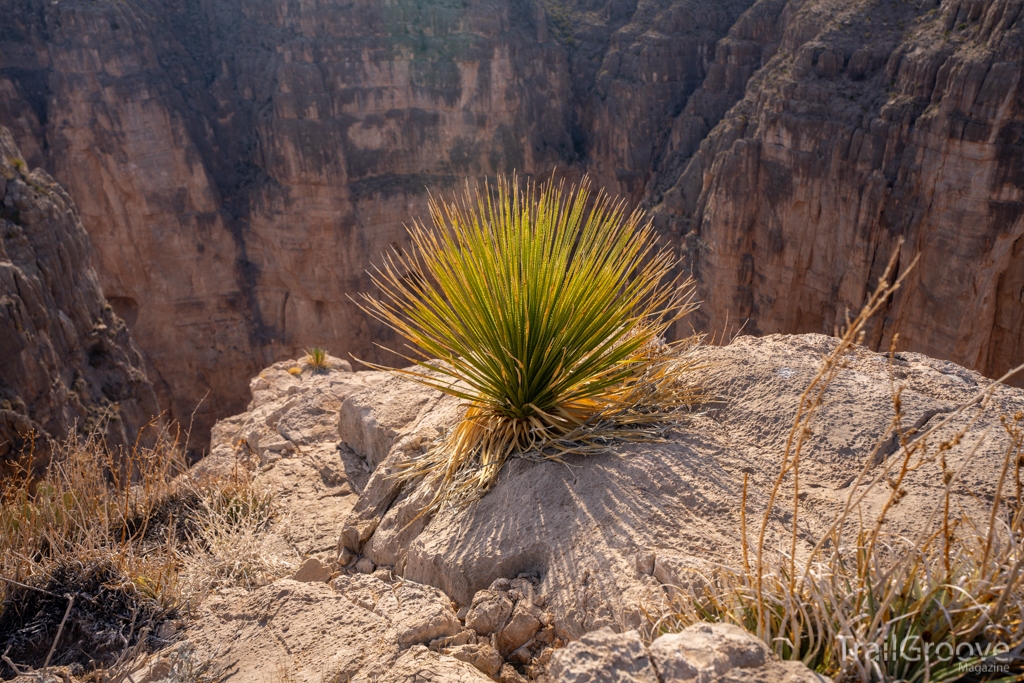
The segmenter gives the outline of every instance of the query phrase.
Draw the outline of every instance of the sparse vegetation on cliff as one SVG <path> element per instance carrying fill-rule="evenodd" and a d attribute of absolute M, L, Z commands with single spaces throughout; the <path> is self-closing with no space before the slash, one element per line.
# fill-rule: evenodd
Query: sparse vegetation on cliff
<path fill-rule="evenodd" d="M 151 448 L 136 446 L 128 454 L 111 452 L 96 435 L 82 442 L 73 436 L 53 447 L 52 463 L 40 480 L 27 469 L 0 482 L 0 651 L 3 655 L 0 673 L 4 678 L 50 665 L 71 665 L 73 673 L 99 667 L 111 681 L 143 651 L 170 643 L 160 625 L 177 617 L 210 587 L 226 585 L 250 586 L 279 577 L 279 562 L 257 542 L 270 522 L 273 510 L 270 495 L 253 487 L 247 473 L 240 467 L 233 476 L 197 479 L 187 475 L 183 446 L 175 439 L 162 435 Z"/>
<path fill-rule="evenodd" d="M 444 440 L 406 470 L 407 476 L 427 475 L 439 481 L 432 508 L 446 501 L 468 501 L 491 488 L 507 458 L 516 453 L 536 458 L 558 458 L 568 453 L 585 452 L 613 437 L 651 441 L 672 412 L 695 401 L 697 392 L 687 384 L 685 369 L 694 362 L 684 353 L 696 340 L 667 345 L 660 339 L 669 325 L 695 308 L 690 297 L 692 286 L 669 277 L 676 262 L 670 252 L 657 249 L 654 233 L 639 210 L 627 215 L 624 204 L 601 193 L 592 199 L 587 179 L 568 190 L 559 183 L 519 188 L 517 179 L 501 178 L 494 187 L 466 194 L 451 203 L 434 199 L 430 205 L 434 230 L 417 223 L 409 230 L 416 250 L 411 254 L 393 253 L 373 278 L 384 298 L 365 297 L 365 309 L 414 345 L 417 357 L 406 357 L 422 369 L 395 371 L 468 403 L 466 415 Z"/>
<path fill-rule="evenodd" d="M 869 303 L 847 327 L 838 347 L 822 361 L 821 368 L 803 395 L 754 546 L 747 547 L 747 478 L 743 482 L 743 564 L 719 566 L 713 575 L 699 577 L 692 590 L 675 593 L 671 612 L 653 617 L 653 635 L 705 621 L 734 623 L 756 634 L 783 659 L 800 660 L 813 669 L 842 681 L 887 681 L 1020 680 L 1024 672 L 1021 650 L 1024 646 L 1024 514 L 1020 478 L 1024 455 L 1024 412 L 1001 418 L 1007 438 L 1001 473 L 983 525 L 952 507 L 951 496 L 970 460 L 956 467 L 947 464 L 946 453 L 960 441 L 977 440 L 974 452 L 991 433 L 974 434 L 972 428 L 997 383 L 992 384 L 926 428 L 908 428 L 898 388 L 893 388 L 893 418 L 890 428 L 863 459 L 861 471 L 849 482 L 847 502 L 825 533 L 810 539 L 797 525 L 803 508 L 799 478 L 801 451 L 827 388 L 861 339 L 867 323 L 900 284 L 888 285 L 895 257 Z M 904 485 L 910 473 L 937 462 L 944 477 L 932 507 L 920 511 L 921 524 L 913 536 L 890 533 L 888 515 L 905 494 Z M 783 547 L 774 547 L 765 535 L 777 501 L 786 488 L 792 493 L 791 536 Z M 888 487 L 888 498 L 874 517 L 861 504 L 875 487 Z M 958 414 L 978 413 L 950 436 L 939 434 Z M 888 443 L 897 444 L 896 452 L 886 457 Z M 895 339 L 889 355 L 891 377 Z"/>
<path fill-rule="evenodd" d="M 324 372 L 330 369 L 329 355 L 326 349 L 316 346 L 306 349 L 306 364 L 315 372 Z"/>

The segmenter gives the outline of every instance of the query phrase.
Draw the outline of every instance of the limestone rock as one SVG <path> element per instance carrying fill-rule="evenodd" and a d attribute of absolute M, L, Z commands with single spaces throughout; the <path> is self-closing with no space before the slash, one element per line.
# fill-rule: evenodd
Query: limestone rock
<path fill-rule="evenodd" d="M 766 646 L 754 636 L 731 624 L 703 624 L 690 627 L 680 633 L 662 635 L 650 645 L 650 656 L 663 683 L 681 683 L 688 680 L 697 683 L 711 683 L 735 668 L 752 669 L 763 667 L 772 658 Z"/>
<path fill-rule="evenodd" d="M 503 665 L 503 659 L 497 651 L 487 643 L 458 645 L 445 651 L 455 658 L 470 663 L 486 675 L 492 678 L 496 678 Z"/>
<path fill-rule="evenodd" d="M 825 683 L 831 680 L 812 672 L 800 662 L 783 662 L 774 657 L 763 643 L 751 634 L 738 627 L 727 624 L 697 624 L 678 633 L 661 635 L 647 649 L 634 631 L 618 634 L 606 628 L 586 635 L 553 654 L 547 675 L 551 683 L 590 683 L 643 681 L 647 683 L 725 683 L 729 681 L 770 681 L 792 683 Z"/>
<path fill-rule="evenodd" d="M 722 401 L 686 419 L 665 444 L 616 444 L 606 453 L 566 459 L 566 464 L 510 460 L 492 491 L 472 505 L 422 517 L 413 531 L 370 538 L 363 547 L 368 557 L 395 559 L 395 571 L 407 579 L 438 587 L 467 610 L 466 625 L 484 636 L 500 630 L 512 612 L 497 594 L 513 594 L 513 578 L 529 571 L 538 577 L 536 594 L 544 597 L 556 634 L 567 641 L 605 626 L 637 628 L 646 622 L 639 606 L 657 610 L 675 591 L 698 585 L 717 562 L 740 559 L 740 500 L 744 475 L 749 476 L 748 515 L 764 507 L 801 393 L 836 340 L 819 335 L 740 337 L 730 344 L 701 351 L 714 370 L 701 380 L 722 396 Z M 861 348 L 838 375 L 820 409 L 818 427 L 806 443 L 801 468 L 802 488 L 812 502 L 800 518 L 811 531 L 824 529 L 844 503 L 853 472 L 858 470 L 892 420 L 888 360 Z M 904 388 L 901 401 L 911 425 L 973 399 L 985 379 L 947 362 L 901 353 L 892 366 Z M 888 521 L 894 533 L 913 533 L 921 519 L 913 513 L 934 501 L 930 482 L 941 475 L 937 463 L 913 472 L 905 484 L 906 496 Z M 1004 440 L 1000 435 L 983 443 L 956 499 L 968 510 L 980 510 L 968 491 L 991 491 L 1001 466 Z M 999 428 L 998 416 L 1024 409 L 1024 392 L 1006 387 L 998 389 L 976 429 Z M 380 518 L 377 529 L 396 529 L 420 512 L 425 499 L 414 491 L 395 498 Z M 865 499 L 866 510 L 876 510 L 885 502 L 886 490 L 874 490 Z M 962 441 L 948 454 L 956 463 L 969 456 L 974 444 Z M 638 552 L 656 547 L 653 570 L 636 560 Z M 782 520 L 771 520 L 769 534 L 786 533 Z M 967 424 L 962 415 L 944 428 L 952 431 Z M 404 394 L 396 386 L 395 402 Z"/>
<path fill-rule="evenodd" d="M 706 80 L 679 117 L 679 141 L 668 146 L 662 177 L 647 187 L 659 225 L 689 253 L 703 304 L 691 322 L 704 329 L 722 331 L 727 319 L 750 333 L 831 332 L 842 325 L 847 310 L 858 310 L 899 238 L 907 239 L 900 256 L 902 269 L 919 253 L 922 259 L 867 342 L 884 350 L 897 331 L 903 348 L 955 361 L 995 378 L 1024 361 L 1024 166 L 1017 161 L 1024 105 L 1017 95 L 1024 24 L 1015 0 L 879 3 L 868 0 L 814 0 L 802 3 L 759 0 L 718 45 Z M 731 87 L 711 74 L 733 72 Z M 1024 387 L 1020 374 L 1011 382 Z"/>
<path fill-rule="evenodd" d="M 332 572 L 331 568 L 324 565 L 318 558 L 309 558 L 301 565 L 292 578 L 298 582 L 326 582 L 331 579 Z"/>
<path fill-rule="evenodd" d="M 223 590 L 207 598 L 183 634 L 198 657 L 212 657 L 211 666 L 232 666 L 232 678 L 247 683 L 265 681 L 268 671 L 299 683 L 317 683 L 326 674 L 340 676 L 340 680 L 435 681 L 439 683 L 490 681 L 477 668 L 446 654 L 428 651 L 421 643 L 434 636 L 458 627 L 446 598 L 435 589 L 405 583 L 389 584 L 373 576 L 342 576 L 331 583 L 281 580 L 250 593 L 239 589 Z"/>
<path fill-rule="evenodd" d="M 400 683 L 491 683 L 491 679 L 472 666 L 454 657 L 436 654 L 421 646 L 415 646 L 402 654 L 388 673 L 388 679 Z"/>
<path fill-rule="evenodd" d="M 345 370 L 345 363 L 331 356 L 332 371 L 325 373 L 314 373 L 302 368 L 302 359 L 282 361 L 262 370 L 250 383 L 251 398 L 247 411 L 218 422 L 213 429 L 210 454 L 196 465 L 195 471 L 230 476 L 236 467 L 259 469 L 256 477 L 260 485 L 274 492 L 288 522 L 282 545 L 295 548 L 304 555 L 319 556 L 324 553 L 337 553 L 337 541 L 343 519 L 351 510 L 370 476 L 370 467 L 360 455 L 347 448 L 338 448 L 339 411 L 345 398 L 382 379 L 380 373 L 356 373 Z M 301 370 L 297 375 L 289 371 L 297 366 Z"/>
<path fill-rule="evenodd" d="M 658 683 L 658 678 L 643 643 L 635 630 L 619 634 L 607 627 L 585 635 L 578 640 L 555 652 L 552 657 L 548 675 L 554 683 Z"/>
<path fill-rule="evenodd" d="M 666 639 L 648 653 L 628 636 L 605 629 L 646 623 L 639 607 L 656 611 L 674 591 L 701 579 L 710 563 L 740 558 L 740 500 L 744 475 L 748 477 L 748 512 L 764 506 L 801 392 L 836 341 L 820 335 L 740 337 L 728 345 L 701 350 L 713 372 L 694 376 L 720 398 L 680 424 L 663 444 L 612 444 L 607 453 L 565 459 L 568 466 L 512 459 L 490 493 L 471 505 L 423 517 L 410 533 L 399 526 L 422 509 L 424 487 L 411 485 L 362 519 L 373 532 L 361 547 L 375 567 L 372 575 L 345 568 L 328 584 L 283 580 L 253 592 L 221 591 L 183 635 L 230 658 L 276 661 L 291 650 L 297 672 L 339 672 L 356 680 L 387 680 L 398 659 L 433 672 L 458 661 L 457 676 L 497 671 L 498 680 L 556 672 L 577 676 L 621 676 L 607 680 L 645 680 L 659 666 L 727 679 L 811 681 L 807 669 L 771 660 L 755 667 L 760 646 L 738 634 L 700 631 Z M 398 404 L 426 406 L 418 387 L 374 373 L 290 374 L 288 362 L 269 367 L 253 381 L 250 411 L 218 423 L 212 455 L 197 467 L 254 466 L 256 482 L 278 491 L 281 517 L 302 520 L 296 529 L 283 524 L 269 531 L 286 548 L 299 538 L 321 562 L 346 525 L 360 492 L 371 494 L 367 457 L 337 443 L 350 441 L 338 422 L 347 398 L 373 388 L 380 393 L 364 417 L 368 423 L 382 407 L 413 422 L 390 421 L 391 450 L 374 470 L 378 474 L 458 417 L 457 408 L 440 398 L 426 414 Z M 822 530 L 845 501 L 851 478 L 891 421 L 890 372 L 899 385 L 907 423 L 920 426 L 975 398 L 985 378 L 950 363 L 908 353 L 891 359 L 858 348 L 831 384 L 803 450 L 800 483 L 809 503 L 800 520 L 811 533 Z M 999 478 L 1006 446 L 998 416 L 1024 410 L 1024 390 L 1005 387 L 995 389 L 973 428 L 998 435 L 978 446 L 966 438 L 945 453 L 954 468 L 973 458 L 950 502 L 971 516 Z M 913 471 L 904 482 L 904 497 L 888 519 L 893 534 L 916 534 L 922 508 L 933 501 L 938 464 Z M 271 465 L 259 469 L 255 445 L 274 433 L 296 445 Z M 887 498 L 884 490 L 864 497 L 865 515 L 875 514 Z M 953 435 L 975 415 L 955 417 L 937 436 Z M 263 669 L 248 663 L 239 679 L 247 683 Z M 786 525 L 772 521 L 768 533 L 785 533 Z M 882 463 L 896 451 L 882 450 Z"/>
<path fill-rule="evenodd" d="M 597 184 L 651 208 L 665 240 L 685 252 L 705 303 L 693 322 L 720 333 L 727 315 L 750 332 L 831 332 L 874 282 L 896 236 L 923 252 L 923 261 L 871 341 L 884 347 L 896 324 L 909 347 L 995 374 L 1024 360 L 1022 171 L 1019 144 L 1022 21 L 1015 0 L 877 3 L 873 0 L 694 0 L 562 2 L 553 14 L 542 1 L 471 0 L 439 6 L 359 0 L 337 5 L 230 0 L 135 5 L 102 0 L 88 3 L 15 3 L 5 9 L 5 51 L 18 65 L 0 72 L 0 120 L 12 128 L 31 166 L 44 166 L 70 190 L 95 249 L 95 264 L 108 298 L 146 352 L 160 399 L 183 422 L 197 408 L 193 440 L 201 449 L 215 419 L 245 410 L 247 379 L 268 363 L 299 355 L 308 344 L 328 344 L 336 355 L 394 363 L 374 342 L 399 347 L 393 335 L 361 312 L 347 296 L 374 290 L 366 271 L 388 248 L 407 246 L 403 223 L 426 216 L 426 186 L 441 192 L 498 172 L 593 174 Z"/>
<path fill-rule="evenodd" d="M 507 663 L 503 664 L 499 673 L 499 683 L 526 683 L 526 679 L 511 665 Z"/>
<path fill-rule="evenodd" d="M 513 604 L 503 591 L 487 591 L 480 591 L 474 596 L 472 604 L 466 615 L 466 623 L 467 627 L 476 631 L 479 635 L 486 636 L 499 631 L 503 629 L 512 613 Z"/>
<path fill-rule="evenodd" d="M 297 681 L 315 681 L 325 671 L 341 672 L 342 678 L 370 673 L 385 674 L 399 657 L 399 648 L 388 620 L 371 610 L 354 602 L 325 583 L 304 583 L 282 580 L 248 594 L 243 591 L 222 591 L 204 601 L 201 614 L 185 632 L 200 653 L 217 654 L 221 662 L 237 661 L 235 679 L 254 683 L 265 679 L 269 670 L 277 669 Z"/>
<path fill-rule="evenodd" d="M 537 632 L 542 626 L 537 608 L 525 600 L 519 600 L 507 624 L 503 626 L 497 634 L 496 641 L 499 651 L 507 655 L 532 640 Z"/>
<path fill-rule="evenodd" d="M 92 265 L 90 242 L 71 197 L 43 169 L 30 171 L 8 129 L 0 126 L 0 477 L 18 456 L 32 452 L 37 469 L 47 465 L 50 437 L 63 441 L 76 426 L 79 434 L 97 430 L 112 448 L 130 448 L 148 422 L 160 413 L 153 387 L 145 372 L 143 360 L 123 320 L 115 314 L 105 298 Z M 143 445 L 152 441 L 153 434 L 143 434 Z"/>
<path fill-rule="evenodd" d="M 427 644 L 436 639 L 457 635 L 462 629 L 448 598 L 438 589 L 410 582 L 389 583 L 377 577 L 357 574 L 338 577 L 333 583 L 334 588 L 354 602 L 387 619 L 395 630 L 399 647 L 403 649 L 419 644 Z"/>

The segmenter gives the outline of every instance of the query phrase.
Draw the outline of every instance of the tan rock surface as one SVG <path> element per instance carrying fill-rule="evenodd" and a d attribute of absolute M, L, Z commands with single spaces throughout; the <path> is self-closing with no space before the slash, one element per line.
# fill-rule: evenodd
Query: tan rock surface
<path fill-rule="evenodd" d="M 922 260 L 868 342 L 883 350 L 898 330 L 902 347 L 953 361 L 995 377 L 1024 361 L 1024 173 L 1021 140 L 1024 112 L 1020 78 L 1024 25 L 1020 4 L 1009 0 L 896 2 L 817 0 L 784 3 L 762 0 L 746 14 L 762 13 L 764 21 L 739 21 L 719 48 L 702 89 L 690 100 L 680 125 L 692 127 L 697 104 L 730 89 L 710 76 L 765 65 L 747 82 L 744 95 L 718 124 L 723 109 L 704 115 L 717 125 L 697 148 L 683 130 L 651 200 L 666 232 L 682 237 L 703 301 L 697 324 L 721 331 L 728 319 L 753 334 L 814 331 L 831 333 L 849 310 L 859 310 L 899 238 L 904 238 L 901 269 L 918 253 Z"/>
<path fill-rule="evenodd" d="M 215 657 L 218 666 L 230 671 L 232 680 L 255 683 L 274 678 L 284 681 L 319 683 L 325 679 L 344 681 L 429 681 L 466 683 L 491 680 L 470 665 L 419 646 L 400 645 L 404 628 L 416 622 L 429 623 L 433 611 L 447 606 L 447 599 L 437 602 L 425 599 L 397 602 L 398 597 L 381 581 L 378 597 L 393 601 L 385 608 L 380 604 L 375 608 L 365 603 L 357 592 L 316 582 L 305 583 L 281 580 L 252 592 L 225 590 L 206 599 L 193 625 L 183 635 L 197 651 Z M 409 585 L 398 585 L 397 590 L 410 598 Z M 435 597 L 437 589 L 418 587 Z"/>
<path fill-rule="evenodd" d="M 800 662 L 780 661 L 771 654 L 763 643 L 752 635 L 735 626 L 727 624 L 700 624 L 686 628 L 681 633 L 661 635 L 647 648 L 635 631 L 616 633 L 607 628 L 588 634 L 555 653 L 546 680 L 552 683 L 723 683 L 737 681 L 761 681 L 777 683 L 827 683 L 830 679 L 812 672 Z"/>
<path fill-rule="evenodd" d="M 664 595 L 663 584 L 683 585 L 715 559 L 735 558 L 739 548 L 739 503 L 744 473 L 750 473 L 748 512 L 760 519 L 801 394 L 835 340 L 818 334 L 791 337 L 739 338 L 732 345 L 704 350 L 715 365 L 711 375 L 723 400 L 704 414 L 690 416 L 666 445 L 619 444 L 606 455 L 570 458 L 564 464 L 511 461 L 492 492 L 467 508 L 441 511 L 412 536 L 372 537 L 360 550 L 372 559 L 385 555 L 404 578 L 439 587 L 462 606 L 497 579 L 531 571 L 541 579 L 536 591 L 545 598 L 559 636 L 571 639 L 604 626 L 634 628 L 644 623 L 639 607 L 657 605 Z M 802 490 L 806 495 L 802 520 L 810 532 L 821 529 L 845 500 L 854 474 L 888 427 L 893 413 L 885 357 L 861 350 L 829 390 L 801 464 Z M 907 353 L 893 362 L 908 425 L 940 420 L 955 407 L 974 398 L 987 380 L 953 364 Z M 998 423 L 999 416 L 1024 409 L 1021 391 L 1001 387 L 976 427 L 978 435 L 990 424 L 996 427 L 953 493 L 968 511 L 978 507 L 973 492 L 992 490 L 1007 438 Z M 906 495 L 891 516 L 892 533 L 910 532 L 935 501 L 940 475 L 936 464 L 915 472 L 905 484 Z M 418 511 L 425 500 L 409 493 L 396 499 L 377 527 L 384 531 Z M 950 463 L 960 463 L 970 452 L 974 441 L 964 440 L 950 452 Z M 878 488 L 865 501 L 868 518 L 888 494 Z M 769 538 L 785 533 L 786 514 L 780 510 L 769 529 Z M 961 414 L 940 433 L 949 436 L 970 418 Z"/>
<path fill-rule="evenodd" d="M 575 669 L 548 664 L 587 647 L 602 627 L 621 633 L 645 624 L 640 608 L 657 608 L 671 591 L 717 560 L 736 559 L 739 547 L 739 506 L 744 473 L 749 476 L 748 514 L 759 520 L 801 393 L 836 340 L 821 335 L 740 337 L 729 346 L 703 349 L 712 366 L 707 380 L 719 399 L 686 419 L 665 444 L 615 444 L 607 454 L 568 459 L 565 465 L 512 460 L 493 490 L 476 503 L 406 525 L 428 499 L 426 487 L 399 484 L 387 472 L 418 453 L 457 417 L 457 404 L 415 384 L 377 372 L 349 372 L 337 358 L 330 373 L 291 372 L 295 362 L 277 363 L 253 380 L 250 412 L 218 423 L 212 456 L 200 466 L 226 470 L 245 462 L 257 468 L 256 481 L 277 492 L 283 523 L 273 528 L 282 546 L 304 553 L 332 571 L 331 582 L 282 580 L 251 593 L 227 590 L 216 595 L 184 636 L 225 662 L 252 657 L 264 662 L 284 661 L 301 676 L 318 667 L 351 673 L 353 680 L 422 668 L 423 676 L 487 676 L 510 680 Z M 925 427 L 943 419 L 957 406 L 972 401 L 988 382 L 974 371 L 916 354 L 901 354 L 889 363 L 883 356 L 859 348 L 828 391 L 802 458 L 803 526 L 812 534 L 827 522 L 849 494 L 850 480 L 892 420 L 891 388 L 901 388 L 905 424 Z M 741 664 L 745 640 L 732 648 L 729 634 L 696 635 L 681 644 L 672 638 L 629 656 L 636 676 L 704 661 L 708 682 L 756 671 L 772 680 L 808 681 L 806 669 L 785 664 Z M 991 491 L 1002 463 L 1005 433 L 997 427 L 977 451 L 955 488 L 953 504 L 971 514 Z M 907 479 L 904 497 L 889 516 L 891 533 L 911 532 L 938 498 L 940 474 L 929 465 Z M 999 415 L 1024 410 L 1024 391 L 1002 387 L 983 405 L 972 435 L 998 424 Z M 976 443 L 967 437 L 946 454 L 952 468 L 962 464 Z M 769 527 L 769 544 L 786 535 L 787 513 L 780 508 Z M 972 410 L 955 418 L 938 436 L 948 435 L 976 416 Z M 877 491 L 866 499 L 864 515 L 876 512 L 886 492 Z M 338 625 L 316 638 L 298 634 L 324 623 Z M 293 658 L 266 658 L 280 646 Z M 882 472 L 893 460 L 884 458 L 872 472 Z M 334 563 L 340 536 L 342 566 Z"/>

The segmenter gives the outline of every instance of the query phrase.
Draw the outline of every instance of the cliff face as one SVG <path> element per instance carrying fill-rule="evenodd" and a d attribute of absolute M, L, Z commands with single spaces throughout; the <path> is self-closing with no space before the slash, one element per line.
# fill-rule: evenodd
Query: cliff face
<path fill-rule="evenodd" d="M 342 3 L 221 0 L 139 0 L 135 2 L 8 0 L 0 32 L 0 120 L 11 126 L 30 163 L 48 167 L 74 197 L 91 238 L 104 291 L 145 350 L 161 401 L 179 419 L 196 412 L 197 432 L 205 432 L 215 417 L 243 410 L 247 380 L 260 368 L 314 343 L 370 360 L 390 360 L 373 346 L 394 339 L 360 313 L 347 296 L 371 288 L 365 269 L 389 246 L 405 246 L 403 223 L 425 213 L 426 188 L 447 191 L 461 180 L 506 172 L 593 174 L 599 184 L 651 206 L 666 237 L 684 248 L 706 300 L 700 321 L 711 330 L 748 317 L 747 331 L 826 331 L 862 298 L 899 235 L 924 259 L 874 341 L 898 324 L 906 346 L 993 373 L 1022 360 L 1021 247 L 1021 2 L 1005 0 L 925 4 L 867 0 L 350 0 Z"/>
<path fill-rule="evenodd" d="M 858 309 L 900 237 L 905 239 L 900 267 L 920 253 L 921 261 L 875 331 L 871 343 L 885 346 L 896 329 L 903 346 L 958 361 L 995 377 L 1024 360 L 1024 85 L 1024 9 L 1019 1 L 991 0 L 968 2 L 809 2 L 787 4 L 788 20 L 767 33 L 766 46 L 778 39 L 778 49 L 750 82 L 742 99 L 702 143 L 656 207 L 664 226 L 684 239 L 706 303 L 699 314 L 707 328 L 721 328 L 728 313 L 732 320 L 750 319 L 746 331 L 832 330 L 850 309 Z M 727 69 L 732 55 L 720 53 L 716 63 Z M 740 25 L 729 38 L 740 39 Z"/>
<path fill-rule="evenodd" d="M 33 450 L 38 465 L 44 465 L 50 449 L 45 437 L 65 438 L 74 426 L 83 432 L 98 429 L 111 446 L 130 446 L 144 425 L 159 412 L 155 395 L 143 369 L 143 361 L 123 321 L 116 316 L 104 298 L 90 263 L 89 241 L 68 195 L 44 170 L 29 171 L 8 130 L 0 126 L 0 474 L 22 453 Z"/>

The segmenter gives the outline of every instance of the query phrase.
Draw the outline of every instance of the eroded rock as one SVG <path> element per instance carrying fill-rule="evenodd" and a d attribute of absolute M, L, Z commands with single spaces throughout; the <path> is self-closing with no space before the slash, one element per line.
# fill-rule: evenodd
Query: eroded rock
<path fill-rule="evenodd" d="M 657 675 L 646 649 L 638 633 L 632 630 L 621 634 L 613 632 L 609 627 L 587 634 L 553 654 L 549 668 L 549 677 L 556 683 L 658 683 Z"/>
<path fill-rule="evenodd" d="M 419 644 L 427 644 L 436 639 L 454 636 L 463 630 L 447 596 L 435 588 L 405 581 L 387 582 L 375 575 L 354 574 L 337 577 L 332 584 L 334 589 L 357 604 L 387 619 L 395 630 L 399 647 L 403 649 Z"/>
<path fill-rule="evenodd" d="M 472 604 L 466 615 L 466 626 L 472 629 L 482 636 L 487 636 L 504 628 L 512 613 L 513 604 L 504 591 L 487 590 L 478 592 L 473 598 Z"/>
<path fill-rule="evenodd" d="M 74 202 L 62 186 L 41 168 L 30 171 L 9 130 L 0 125 L 0 477 L 7 475 L 19 457 L 32 454 L 37 475 L 49 462 L 51 437 L 63 441 L 72 431 L 77 436 L 94 431 L 114 449 L 131 449 L 149 421 L 160 413 L 154 389 L 146 373 L 144 361 L 124 321 L 116 315 L 101 289 L 93 264 L 89 240 Z M 142 433 L 143 446 L 154 442 L 155 433 Z"/>
<path fill-rule="evenodd" d="M 501 655 L 488 643 L 463 644 L 444 650 L 454 658 L 470 663 L 490 678 L 496 678 L 504 663 Z"/>

